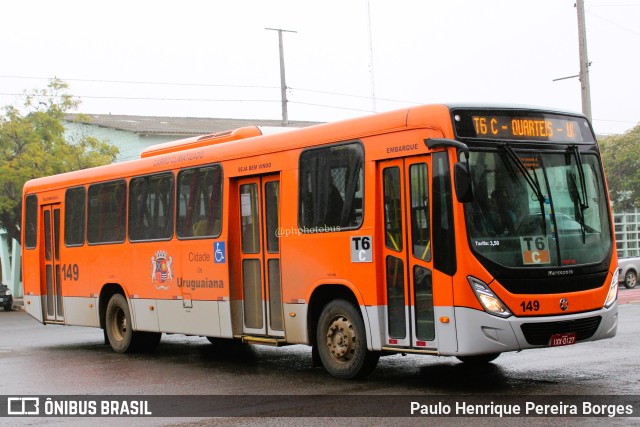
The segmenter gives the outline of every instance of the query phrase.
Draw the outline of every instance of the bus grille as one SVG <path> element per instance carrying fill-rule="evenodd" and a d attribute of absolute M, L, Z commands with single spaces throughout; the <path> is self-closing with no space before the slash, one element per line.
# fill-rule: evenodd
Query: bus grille
<path fill-rule="evenodd" d="M 530 323 L 521 324 L 521 329 L 527 341 L 530 345 L 549 345 L 552 335 L 556 334 L 572 332 L 576 332 L 576 341 L 586 340 L 594 335 L 601 321 L 601 316 L 596 316 L 584 319 L 554 322 Z"/>

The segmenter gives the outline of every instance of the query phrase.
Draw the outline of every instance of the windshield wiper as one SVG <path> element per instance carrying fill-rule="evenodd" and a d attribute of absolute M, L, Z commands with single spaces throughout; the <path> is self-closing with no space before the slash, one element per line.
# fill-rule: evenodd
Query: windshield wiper
<path fill-rule="evenodd" d="M 568 148 L 571 150 L 576 162 L 577 167 L 580 180 L 580 188 L 582 195 L 579 201 L 580 207 L 582 211 L 583 211 L 589 208 L 588 200 L 587 196 L 586 183 L 585 175 L 580 153 L 579 154 L 578 146 L 574 145 Z"/>
<path fill-rule="evenodd" d="M 531 173 L 522 162 L 511 146 L 506 143 L 500 143 L 499 147 L 503 148 L 507 154 L 507 157 L 511 159 L 523 176 L 530 187 L 533 191 L 540 204 L 541 215 L 543 231 L 545 236 L 547 235 L 546 226 L 545 210 L 544 209 L 545 198 L 543 194 L 536 175 L 531 176 Z"/>
<path fill-rule="evenodd" d="M 584 212 L 576 180 L 575 174 L 567 171 L 567 181 L 570 199 L 571 199 L 574 205 L 575 219 L 580 225 L 584 245 L 586 242 L 586 226 L 584 218 Z"/>
<path fill-rule="evenodd" d="M 583 240 L 583 244 L 586 243 L 586 227 L 584 215 L 585 210 L 589 208 L 586 186 L 586 180 L 580 154 L 577 145 L 573 145 L 568 148 L 572 153 L 575 160 L 580 181 L 580 193 L 578 190 L 574 174 L 571 174 L 571 179 L 569 183 L 571 185 L 570 190 L 570 195 L 573 195 L 576 199 L 575 203 L 578 205 L 580 212 L 578 215 L 577 211 L 575 216 L 581 227 Z"/>

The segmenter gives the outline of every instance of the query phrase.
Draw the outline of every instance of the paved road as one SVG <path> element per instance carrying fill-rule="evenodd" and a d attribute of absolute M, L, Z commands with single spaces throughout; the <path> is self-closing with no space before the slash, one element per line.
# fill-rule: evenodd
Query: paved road
<path fill-rule="evenodd" d="M 610 340 L 552 349 L 535 350 L 501 355 L 495 363 L 481 368 L 470 368 L 452 358 L 396 355 L 382 358 L 377 369 L 364 381 L 343 381 L 332 378 L 321 369 L 312 367 L 309 347 L 293 346 L 278 349 L 260 346 L 242 346 L 238 348 L 222 348 L 211 345 L 205 338 L 176 335 L 164 336 L 157 352 L 145 355 L 118 355 L 104 345 L 101 330 L 88 328 L 41 325 L 23 312 L 0 312 L 0 395 L 245 395 L 283 396 L 282 401 L 263 411 L 272 415 L 296 405 L 296 395 L 320 395 L 334 397 L 339 402 L 346 396 L 377 395 L 417 395 L 427 399 L 436 397 L 451 398 L 462 395 L 494 396 L 498 400 L 508 397 L 536 396 L 591 395 L 603 396 L 640 394 L 639 352 L 640 348 L 640 290 L 620 290 L 620 322 L 617 336 Z M 386 418 L 221 418 L 202 420 L 191 418 L 155 418 L 151 419 L 127 419 L 128 425 L 319 425 L 391 425 L 393 420 Z M 603 419 L 599 418 L 564 419 L 524 418 L 497 420 L 493 418 L 437 418 L 434 425 L 519 425 L 597 425 L 640 425 L 640 418 Z M 119 425 L 124 419 L 100 419 L 36 418 L 18 420 L 14 418 L 1 420 L 12 426 L 18 421 L 24 425 Z M 401 424 L 425 425 L 426 419 L 402 418 Z M 345 414 L 344 407 L 327 404 L 327 410 Z"/>

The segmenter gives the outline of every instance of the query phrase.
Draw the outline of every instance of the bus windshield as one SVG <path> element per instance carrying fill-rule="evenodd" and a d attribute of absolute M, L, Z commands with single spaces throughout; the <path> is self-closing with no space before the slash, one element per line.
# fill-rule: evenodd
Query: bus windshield
<path fill-rule="evenodd" d="M 474 201 L 465 205 L 465 213 L 470 244 L 476 254 L 504 267 L 556 267 L 591 264 L 601 262 L 611 250 L 612 240 L 604 184 L 598 157 L 592 153 L 580 153 L 574 146 L 566 151 L 515 150 L 507 144 L 494 151 L 472 151 L 469 158 L 474 192 Z"/>

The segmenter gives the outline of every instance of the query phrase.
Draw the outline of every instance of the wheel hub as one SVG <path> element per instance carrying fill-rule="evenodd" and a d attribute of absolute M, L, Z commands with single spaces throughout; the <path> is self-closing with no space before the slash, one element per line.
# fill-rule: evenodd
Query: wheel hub
<path fill-rule="evenodd" d="M 341 316 L 332 321 L 328 329 L 326 337 L 326 344 L 332 356 L 338 360 L 345 362 L 350 360 L 355 352 L 356 337 L 353 326 L 347 318 Z"/>
<path fill-rule="evenodd" d="M 113 331 L 116 338 L 119 341 L 123 340 L 126 334 L 127 330 L 127 320 L 123 310 L 118 310 L 115 314 L 115 319 Z"/>

